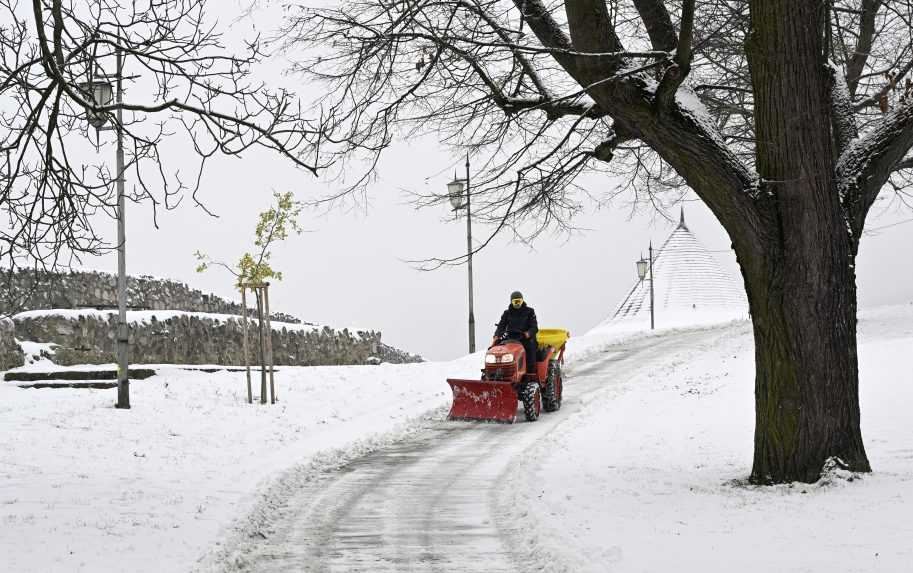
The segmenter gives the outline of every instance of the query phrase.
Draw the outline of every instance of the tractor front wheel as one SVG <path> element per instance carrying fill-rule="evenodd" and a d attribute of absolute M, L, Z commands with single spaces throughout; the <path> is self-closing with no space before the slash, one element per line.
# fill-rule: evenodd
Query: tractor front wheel
<path fill-rule="evenodd" d="M 540 391 L 538 383 L 525 383 L 520 390 L 520 398 L 523 404 L 526 420 L 531 422 L 537 420 L 541 411 L 542 404 Z"/>

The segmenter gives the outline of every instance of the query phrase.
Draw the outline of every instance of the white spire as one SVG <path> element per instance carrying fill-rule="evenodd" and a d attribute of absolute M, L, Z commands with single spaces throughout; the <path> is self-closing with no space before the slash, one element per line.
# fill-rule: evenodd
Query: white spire
<path fill-rule="evenodd" d="M 733 318 L 748 317 L 747 302 L 741 281 L 725 270 L 687 228 L 682 208 L 679 224 L 662 245 L 654 251 L 654 301 L 657 326 L 669 326 L 671 317 L 675 317 L 675 322 L 687 322 L 689 316 L 697 317 L 711 315 L 717 316 L 731 314 Z M 637 280 L 627 295 L 602 325 L 623 320 L 644 320 L 649 327 L 650 303 L 649 274 L 645 280 Z"/>

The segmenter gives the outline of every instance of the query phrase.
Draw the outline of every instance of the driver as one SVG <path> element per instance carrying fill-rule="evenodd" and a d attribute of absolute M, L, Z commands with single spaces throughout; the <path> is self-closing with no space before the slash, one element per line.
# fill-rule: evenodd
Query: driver
<path fill-rule="evenodd" d="M 521 292 L 515 290 L 510 296 L 510 306 L 504 311 L 495 331 L 492 346 L 498 343 L 506 334 L 508 338 L 518 338 L 525 348 L 527 364 L 535 364 L 537 347 L 536 336 L 538 330 L 537 319 L 533 308 L 528 306 L 524 300 Z M 535 368 L 527 368 L 528 372 L 535 374 Z"/>

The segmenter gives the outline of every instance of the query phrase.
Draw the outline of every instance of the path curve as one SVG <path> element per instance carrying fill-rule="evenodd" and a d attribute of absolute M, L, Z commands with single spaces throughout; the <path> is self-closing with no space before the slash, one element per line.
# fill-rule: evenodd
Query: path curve
<path fill-rule="evenodd" d="M 510 522 L 498 510 L 498 496 L 511 485 L 500 481 L 533 445 L 571 416 L 595 394 L 634 375 L 647 364 L 683 347 L 696 346 L 707 337 L 720 335 L 711 331 L 694 331 L 647 338 L 615 346 L 565 370 L 566 388 L 562 410 L 543 414 L 536 423 L 498 424 L 433 421 L 412 437 L 351 462 L 340 470 L 320 476 L 291 496 L 281 514 L 287 516 L 273 526 L 270 538 L 257 542 L 248 557 L 245 569 L 260 572 L 306 571 L 310 572 L 455 571 L 492 573 L 522 571 L 523 523 Z"/>

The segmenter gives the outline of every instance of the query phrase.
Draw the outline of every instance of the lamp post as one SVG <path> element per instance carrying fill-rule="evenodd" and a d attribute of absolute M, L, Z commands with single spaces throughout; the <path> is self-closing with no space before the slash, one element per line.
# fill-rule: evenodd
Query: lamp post
<path fill-rule="evenodd" d="M 653 255 L 652 240 L 649 246 L 649 260 L 645 260 L 641 255 L 641 259 L 636 262 L 637 271 L 640 280 L 643 281 L 649 272 L 650 290 L 650 318 L 651 330 L 655 329 L 654 310 L 654 297 L 653 262 Z"/>
<path fill-rule="evenodd" d="M 465 188 L 465 204 L 467 220 L 467 256 L 468 270 L 469 336 L 469 352 L 474 353 L 476 349 L 475 324 L 473 305 L 472 251 L 470 196 L 470 166 L 468 153 L 465 161 L 466 175 L 465 179 L 458 179 L 455 174 L 453 181 L 447 184 L 449 200 L 455 212 L 464 207 L 463 200 L 463 192 Z"/>
<path fill-rule="evenodd" d="M 128 332 L 126 315 L 125 215 L 124 170 L 124 160 L 122 118 L 122 111 L 119 107 L 116 112 L 117 121 L 116 125 L 106 127 L 107 119 L 104 114 L 87 110 L 87 121 L 99 132 L 113 129 L 116 133 L 116 176 L 117 204 L 118 302 L 117 347 L 116 357 L 118 364 L 117 400 L 116 408 L 129 409 Z M 80 86 L 86 97 L 91 97 L 95 106 L 110 105 L 114 91 L 108 77 L 103 76 L 98 79 L 91 79 Z M 123 101 L 122 95 L 123 65 L 121 48 L 115 47 L 116 69 L 116 102 L 120 105 Z"/>

